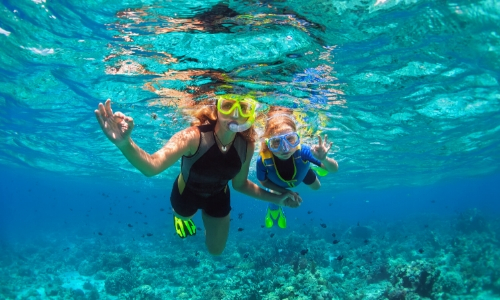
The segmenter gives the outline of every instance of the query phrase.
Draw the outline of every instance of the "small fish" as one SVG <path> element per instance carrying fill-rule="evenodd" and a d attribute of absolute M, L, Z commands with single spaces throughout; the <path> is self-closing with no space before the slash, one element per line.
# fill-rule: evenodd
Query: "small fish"
<path fill-rule="evenodd" d="M 243 213 L 239 213 L 238 215 L 238 219 L 242 219 L 244 214 Z"/>
<path fill-rule="evenodd" d="M 326 224 L 322 223 L 320 225 L 322 228 L 326 228 L 327 227 Z"/>
<path fill-rule="evenodd" d="M 314 211 L 307 211 L 307 214 L 310 214 Z"/>
<path fill-rule="evenodd" d="M 264 228 L 264 225 L 261 225 L 261 228 Z"/>
<path fill-rule="evenodd" d="M 164 210 L 164 208 L 160 208 L 160 211 L 163 212 Z"/>
<path fill-rule="evenodd" d="M 102 236 L 103 234 L 100 232 L 98 232 L 98 235 Z"/>
<path fill-rule="evenodd" d="M 343 255 L 339 255 L 336 259 L 336 260 L 340 261 L 344 258 Z"/>
<path fill-rule="evenodd" d="M 195 256 L 198 256 L 199 255 L 199 251 L 196 251 L 195 254 Z"/>
<path fill-rule="evenodd" d="M 306 255 L 308 253 L 308 249 L 304 249 L 303 250 L 302 249 L 300 253 L 302 254 L 300 255 Z"/>
<path fill-rule="evenodd" d="M 422 254 L 424 251 L 421 247 L 418 251 L 418 252 Z"/>
<path fill-rule="evenodd" d="M 332 233 L 332 237 L 336 237 L 336 234 L 334 233 Z"/>
<path fill-rule="evenodd" d="M 157 119 L 158 115 L 155 113 L 151 113 L 151 118 L 155 120 Z"/>
<path fill-rule="evenodd" d="M 333 240 L 333 244 L 337 244 L 341 241 L 338 240 Z"/>
<path fill-rule="evenodd" d="M 145 234 L 149 237 L 154 236 L 152 235 L 154 234 L 150 233 Z"/>
<path fill-rule="evenodd" d="M 427 228 L 430 226 L 427 224 L 425 224 L 424 227 Z"/>
<path fill-rule="evenodd" d="M 230 264 L 225 266 L 227 267 L 225 268 L 230 269 L 234 269 L 235 267 L 235 265 Z"/>
<path fill-rule="evenodd" d="M 431 203 L 435 203 L 437 201 L 433 200 L 432 199 Z"/>
<path fill-rule="evenodd" d="M 291 53 L 293 54 L 287 54 L 286 56 L 289 58 L 299 58 L 303 56 L 300 54 L 295 54 Z"/>
<path fill-rule="evenodd" d="M 357 223 L 358 228 L 360 225 L 359 220 Z"/>
<path fill-rule="evenodd" d="M 364 242 L 364 244 L 368 244 L 369 242 L 369 240 L 365 239 Z"/>
<path fill-rule="evenodd" d="M 63 251 L 66 251 L 70 249 L 69 247 L 65 248 L 64 247 Z"/>
<path fill-rule="evenodd" d="M 245 253 L 243 257 L 246 258 L 250 257 L 249 256 L 249 253 Z"/>
<path fill-rule="evenodd" d="M 275 236 L 274 232 L 273 234 L 272 232 L 270 235 L 271 238 Z"/>
<path fill-rule="evenodd" d="M 239 233 L 240 232 L 244 230 L 244 228 L 240 228 L 242 227 L 238 228 Z"/>
<path fill-rule="evenodd" d="M 129 227 L 133 227 L 134 226 L 129 223 L 127 226 Z"/>

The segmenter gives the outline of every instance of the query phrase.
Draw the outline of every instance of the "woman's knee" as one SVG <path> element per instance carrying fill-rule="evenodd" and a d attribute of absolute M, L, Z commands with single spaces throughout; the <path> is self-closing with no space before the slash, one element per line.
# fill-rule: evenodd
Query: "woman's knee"
<path fill-rule="evenodd" d="M 229 233 L 229 226 L 230 218 L 228 214 L 226 217 L 218 218 L 210 216 L 203 211 L 203 218 L 205 229 L 206 239 L 205 241 L 207 249 L 211 255 L 218 256 L 216 255 L 221 255 L 225 248 Z"/>

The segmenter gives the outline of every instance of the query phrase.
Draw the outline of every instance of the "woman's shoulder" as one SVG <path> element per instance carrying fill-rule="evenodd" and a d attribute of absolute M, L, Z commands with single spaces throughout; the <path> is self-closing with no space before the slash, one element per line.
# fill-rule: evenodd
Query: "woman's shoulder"
<path fill-rule="evenodd" d="M 198 140 L 200 136 L 200 131 L 198 128 L 198 126 L 190 126 L 176 133 L 177 137 L 178 136 L 185 141 Z"/>

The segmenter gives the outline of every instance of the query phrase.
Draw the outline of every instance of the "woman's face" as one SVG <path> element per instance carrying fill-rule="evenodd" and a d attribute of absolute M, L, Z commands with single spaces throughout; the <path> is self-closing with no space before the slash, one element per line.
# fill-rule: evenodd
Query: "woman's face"
<path fill-rule="evenodd" d="M 298 145 L 294 147 L 290 147 L 285 141 L 282 141 L 283 145 L 287 145 L 281 149 L 281 150 L 277 152 L 273 152 L 274 156 L 282 160 L 286 160 L 292 156 L 295 151 L 297 151 Z M 273 131 L 271 136 L 270 137 L 282 135 L 295 132 L 291 126 L 284 124 L 277 129 Z"/>

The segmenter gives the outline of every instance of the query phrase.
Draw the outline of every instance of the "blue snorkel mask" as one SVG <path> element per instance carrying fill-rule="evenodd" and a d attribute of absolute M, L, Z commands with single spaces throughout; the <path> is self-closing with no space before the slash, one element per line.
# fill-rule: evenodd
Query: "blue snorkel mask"
<path fill-rule="evenodd" d="M 266 139 L 265 141 L 268 148 L 271 152 L 287 152 L 291 149 L 298 146 L 300 143 L 300 136 L 295 132 L 285 134 L 271 137 Z"/>

